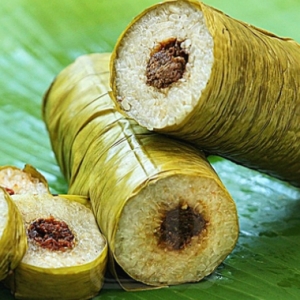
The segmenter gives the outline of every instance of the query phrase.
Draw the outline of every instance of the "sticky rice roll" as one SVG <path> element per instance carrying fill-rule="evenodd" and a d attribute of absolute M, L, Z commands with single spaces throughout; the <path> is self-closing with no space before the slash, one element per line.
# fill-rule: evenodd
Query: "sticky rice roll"
<path fill-rule="evenodd" d="M 14 203 L 10 196 L 6 190 L 0 187 L 0 280 L 2 280 L 8 276 L 18 265 L 22 259 L 26 251 L 27 247 L 27 240 L 25 231 L 20 211 Z"/>
<path fill-rule="evenodd" d="M 110 53 L 81 56 L 59 74 L 45 95 L 43 106 L 44 117 L 57 160 L 69 183 L 69 193 L 88 195 L 97 221 L 109 244 L 110 256 L 130 277 L 151 287 L 180 284 L 186 282 L 198 281 L 212 272 L 227 256 L 235 246 L 238 236 L 238 219 L 234 201 L 203 153 L 190 145 L 147 130 L 119 112 L 112 100 L 109 85 L 109 69 Z M 111 271 L 119 277 L 113 266 Z"/>
<path fill-rule="evenodd" d="M 111 61 L 111 85 L 113 98 L 118 107 L 129 117 L 134 119 L 141 125 L 149 129 L 161 132 L 189 142 L 207 153 L 218 155 L 286 181 L 296 186 L 300 186 L 300 136 L 299 132 L 300 124 L 300 44 L 290 38 L 283 38 L 235 19 L 199 1 L 180 0 L 161 2 L 145 10 L 134 19 L 125 30 L 116 44 Z"/>
<path fill-rule="evenodd" d="M 36 195 L 26 194 L 12 196 L 23 217 L 23 223 L 27 234 L 28 248 L 22 260 L 12 274 L 6 278 L 5 283 L 11 290 L 16 299 L 63 299 L 67 300 L 84 299 L 90 299 L 98 294 L 103 284 L 107 260 L 107 242 L 100 232 L 92 212 L 89 207 L 89 203 L 86 198 L 86 205 L 83 204 L 83 198 L 74 196 L 53 196 L 49 194 L 42 194 Z"/>

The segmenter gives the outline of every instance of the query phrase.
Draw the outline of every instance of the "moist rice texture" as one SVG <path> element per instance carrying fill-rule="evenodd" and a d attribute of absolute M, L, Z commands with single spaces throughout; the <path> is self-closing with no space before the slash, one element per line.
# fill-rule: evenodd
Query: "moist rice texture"
<path fill-rule="evenodd" d="M 26 193 L 31 194 L 35 194 L 48 193 L 47 186 L 37 178 L 35 178 L 30 174 L 16 168 L 7 167 L 0 170 L 0 186 L 13 190 L 15 194 L 24 194 Z"/>
<path fill-rule="evenodd" d="M 206 26 L 203 14 L 199 9 L 183 1 L 178 1 L 173 4 L 167 2 L 150 10 L 129 28 L 118 46 L 117 56 L 114 62 L 117 99 L 128 115 L 132 117 L 140 124 L 150 129 L 163 127 L 179 123 L 191 112 L 197 103 L 209 79 L 213 62 L 213 39 Z M 185 71 L 182 78 L 167 88 L 159 89 L 146 84 L 146 67 L 154 46 L 173 37 L 182 42 L 181 46 L 189 56 Z"/>
<path fill-rule="evenodd" d="M 191 176 L 179 176 L 175 175 L 149 185 L 127 203 L 121 215 L 116 235 L 115 255 L 118 262 L 133 278 L 138 277 L 141 281 L 145 280 L 150 284 L 176 284 L 191 281 L 197 281 L 212 272 L 231 251 L 235 244 L 237 236 L 236 232 L 237 220 L 234 203 L 227 201 L 224 191 L 210 178 L 202 178 Z M 171 250 L 158 246 L 158 241 L 155 233 L 161 224 L 163 212 L 178 207 L 182 201 L 202 215 L 207 222 L 206 228 L 197 236 L 192 237 L 191 241 L 183 250 Z"/>
<path fill-rule="evenodd" d="M 23 258 L 22 263 L 28 264 L 34 266 L 48 268 L 54 268 L 67 267 L 89 263 L 98 257 L 102 252 L 105 246 L 105 241 L 100 232 L 97 225 L 92 211 L 83 205 L 79 203 L 50 195 L 28 195 L 24 196 L 18 195 L 13 198 L 22 214 L 26 230 L 34 220 L 41 218 L 48 218 L 52 216 L 56 219 L 66 222 L 69 227 L 75 236 L 75 247 L 64 252 L 60 251 L 52 251 L 48 249 L 44 249 L 28 238 L 28 250 Z"/>

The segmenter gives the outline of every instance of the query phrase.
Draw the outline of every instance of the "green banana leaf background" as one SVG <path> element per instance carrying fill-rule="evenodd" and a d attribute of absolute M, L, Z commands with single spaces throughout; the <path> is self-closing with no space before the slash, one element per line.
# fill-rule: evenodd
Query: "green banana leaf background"
<path fill-rule="evenodd" d="M 111 51 L 119 35 L 132 18 L 144 9 L 159 1 L 151 0 L 12 0 L 0 2 L 0 165 L 14 165 L 22 168 L 27 162 L 42 172 L 49 182 L 52 193 L 63 193 L 67 192 L 67 184 L 60 171 L 51 148 L 49 138 L 41 116 L 41 101 L 44 93 L 57 73 L 81 55 L 89 53 Z M 211 162 L 236 202 L 238 210 L 240 226 L 240 236 L 235 249 L 213 274 L 201 282 L 148 291 L 125 292 L 109 277 L 102 290 L 95 299 L 111 300 L 136 299 L 144 300 L 151 299 L 273 299 L 300 299 L 300 191 L 283 182 L 237 165 L 218 157 L 210 157 Z M 246 0 L 206 0 L 205 2 L 223 11 L 231 16 L 268 30 L 278 35 L 291 37 L 300 42 L 299 22 L 300 18 L 300 0 Z M 0 300 L 13 300 L 11 293 L 0 284 Z"/>

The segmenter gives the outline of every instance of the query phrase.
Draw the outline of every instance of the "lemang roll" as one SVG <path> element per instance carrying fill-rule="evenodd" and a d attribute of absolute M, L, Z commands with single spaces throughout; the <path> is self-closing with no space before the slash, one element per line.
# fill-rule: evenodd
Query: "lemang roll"
<path fill-rule="evenodd" d="M 27 240 L 25 230 L 23 226 L 22 217 L 20 212 L 10 196 L 9 191 L 2 187 L 0 187 L 0 280 L 5 279 L 18 265 L 24 256 L 27 249 Z"/>
<path fill-rule="evenodd" d="M 48 193 L 39 194 L 21 194 L 11 196 L 22 214 L 23 222 L 27 236 L 28 248 L 23 258 L 15 269 L 5 280 L 5 285 L 9 288 L 16 299 L 38 300 L 42 299 L 73 300 L 89 299 L 97 295 L 103 286 L 104 278 L 107 262 L 107 244 L 98 227 L 92 211 L 89 206 L 89 201 L 81 196 L 67 195 L 54 196 Z"/>
<path fill-rule="evenodd" d="M 0 280 L 4 279 L 15 270 L 23 258 L 27 250 L 27 239 L 21 213 L 11 196 L 29 192 L 33 194 L 42 193 L 48 193 L 49 191 L 48 185 L 44 176 L 37 171 L 33 166 L 26 164 L 22 170 L 14 166 L 1 166 L 0 169 Z"/>
<path fill-rule="evenodd" d="M 109 85 L 109 67 L 110 53 L 81 56 L 58 75 L 45 95 L 43 113 L 57 159 L 69 183 L 69 193 L 85 195 L 90 198 L 92 207 L 102 233 L 107 237 L 111 254 L 124 271 L 134 279 L 150 286 L 172 285 L 187 282 L 198 281 L 212 272 L 224 260 L 234 247 L 238 236 L 238 223 L 235 203 L 202 152 L 189 145 L 146 130 L 132 120 L 126 118 L 118 112 L 110 96 Z"/>
<path fill-rule="evenodd" d="M 188 141 L 208 153 L 219 155 L 243 165 L 260 171 L 286 181 L 296 186 L 300 186 L 300 86 L 299 75 L 300 47 L 298 43 L 288 38 L 283 38 L 235 19 L 199 1 L 179 0 L 162 2 L 147 9 L 137 16 L 121 35 L 112 54 L 111 67 L 111 84 L 114 100 L 127 116 L 134 119 L 144 127 Z"/>
<path fill-rule="evenodd" d="M 16 299 L 39 300 L 37 299 L 50 300 L 78 300 L 89 299 L 97 295 L 102 287 L 107 263 L 107 243 L 100 231 L 97 224 L 87 197 L 75 195 L 50 195 L 48 183 L 43 175 L 31 165 L 26 164 L 23 169 L 12 166 L 6 166 L 0 167 L 0 184 L 7 193 L 8 199 L 18 213 L 18 218 L 11 219 L 9 224 L 10 244 L 4 245 L 7 253 L 13 253 L 13 249 L 20 248 L 24 243 L 26 247 L 17 263 L 13 261 L 14 270 L 8 273 L 4 280 L 4 284 L 9 288 Z M 23 235 L 21 240 L 20 230 L 17 226 L 21 227 Z M 20 234 L 19 241 L 13 238 Z M 0 251 L 0 259 L 3 249 L 1 244 Z M 0 208 L 0 214 L 4 211 Z"/>

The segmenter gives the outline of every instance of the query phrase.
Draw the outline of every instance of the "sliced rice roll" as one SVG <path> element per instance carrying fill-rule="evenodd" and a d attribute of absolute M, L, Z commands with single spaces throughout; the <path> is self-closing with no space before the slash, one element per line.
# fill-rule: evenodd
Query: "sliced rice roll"
<path fill-rule="evenodd" d="M 165 133 L 190 142 L 209 153 L 220 155 L 245 166 L 255 169 L 291 183 L 296 186 L 300 186 L 300 129 L 300 45 L 292 39 L 280 37 L 235 19 L 199 1 L 180 0 L 161 2 L 138 15 L 122 34 L 113 52 L 111 66 L 111 84 L 114 100 L 127 116 L 134 119 L 141 125 L 149 129 Z"/>
<path fill-rule="evenodd" d="M 234 248 L 238 237 L 238 219 L 234 201 L 216 173 L 205 157 L 202 152 L 189 145 L 146 130 L 133 121 L 120 114 L 110 97 L 109 82 L 109 54 L 92 54 L 80 57 L 58 75 L 45 95 L 43 113 L 57 160 L 69 183 L 69 193 L 81 194 L 89 196 L 93 210 L 101 230 L 108 240 L 111 255 L 116 263 L 133 279 L 151 286 L 170 285 L 198 281 L 213 272 Z"/>
<path fill-rule="evenodd" d="M 34 194 L 49 193 L 49 189 L 48 184 L 44 176 L 32 166 L 28 164 L 26 164 L 23 169 L 18 168 L 14 166 L 4 166 L 0 167 L 0 186 L 6 189 L 11 195 L 18 194 Z"/>
<path fill-rule="evenodd" d="M 27 240 L 21 214 L 17 207 L 6 190 L 0 187 L 0 280 L 2 280 L 8 276 L 18 265 L 22 259 L 26 251 L 27 247 Z"/>
<path fill-rule="evenodd" d="M 5 283 L 11 290 L 16 299 L 51 299 L 66 300 L 89 299 L 97 295 L 103 285 L 107 259 L 107 244 L 99 229 L 89 205 L 89 201 L 79 196 L 53 196 L 47 193 L 41 194 L 25 194 L 12 196 L 23 217 L 22 224 L 26 231 L 28 243 L 28 248 L 22 260 L 14 271 L 6 278 Z"/>

